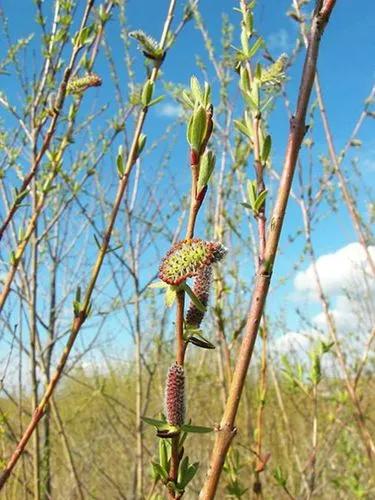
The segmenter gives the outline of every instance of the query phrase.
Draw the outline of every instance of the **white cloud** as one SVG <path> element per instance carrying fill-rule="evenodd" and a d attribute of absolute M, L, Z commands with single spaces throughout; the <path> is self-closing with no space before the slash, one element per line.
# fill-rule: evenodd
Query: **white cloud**
<path fill-rule="evenodd" d="M 360 243 L 351 243 L 330 254 L 323 255 L 317 259 L 316 264 L 317 270 L 324 293 L 329 303 L 330 313 L 334 320 L 338 336 L 342 345 L 343 350 L 349 354 L 352 361 L 363 353 L 364 346 L 375 323 L 375 281 L 370 268 L 365 250 Z M 319 303 L 315 277 L 312 264 L 306 270 L 298 272 L 294 281 L 295 295 L 308 302 Z M 311 319 L 311 324 L 321 331 L 328 332 L 326 316 L 323 311 Z M 368 247 L 371 256 L 375 261 L 375 246 Z"/>
<path fill-rule="evenodd" d="M 170 118 L 176 118 L 180 117 L 182 113 L 182 109 L 180 105 L 173 103 L 161 103 L 157 108 L 159 115 L 162 116 Z"/>
<path fill-rule="evenodd" d="M 329 296 L 348 292 L 357 295 L 360 293 L 368 293 L 371 289 L 375 288 L 375 284 L 372 278 L 365 250 L 360 243 L 351 243 L 335 252 L 319 257 L 316 262 L 317 271 L 322 285 L 323 291 Z M 312 264 L 304 271 L 298 272 L 295 278 L 294 283 L 295 290 L 299 293 L 312 299 L 318 299 L 316 282 Z M 369 253 L 375 261 L 375 246 L 369 246 Z"/>
<path fill-rule="evenodd" d="M 271 354 L 279 356 L 288 355 L 292 355 L 298 358 L 303 357 L 310 351 L 316 343 L 323 339 L 322 335 L 317 332 L 307 331 L 295 332 L 291 331 L 274 339 L 270 347 Z"/>
<path fill-rule="evenodd" d="M 277 31 L 270 34 L 267 39 L 267 46 L 270 51 L 283 52 L 287 52 L 291 49 L 293 45 L 290 39 L 288 32 L 283 27 Z"/>
<path fill-rule="evenodd" d="M 283 357 L 291 365 L 302 364 L 304 376 L 308 377 L 312 366 L 312 353 L 321 353 L 321 341 L 328 345 L 331 339 L 317 331 L 311 330 L 296 332 L 290 331 L 283 335 L 274 339 L 270 344 L 269 353 L 276 367 L 283 367 Z M 321 356 L 321 367 L 323 372 L 327 375 L 338 375 L 337 368 L 337 364 L 333 350 Z"/>
<path fill-rule="evenodd" d="M 353 366 L 358 358 L 362 358 L 365 347 L 375 323 L 375 281 L 369 267 L 366 254 L 362 246 L 358 243 L 351 243 L 329 254 L 323 255 L 318 258 L 316 264 L 322 286 L 330 306 L 330 313 L 334 319 L 338 337 L 348 364 Z M 304 328 L 299 331 L 288 331 L 283 335 L 276 336 L 270 341 L 269 350 L 270 356 L 279 366 L 282 357 L 286 356 L 291 363 L 298 362 L 307 367 L 311 365 L 310 353 L 318 347 L 321 341 L 328 343 L 332 341 L 324 312 L 308 317 L 307 307 L 304 312 L 309 322 L 308 329 Z M 297 274 L 294 281 L 294 291 L 293 296 L 301 303 L 312 303 L 312 310 L 316 310 L 316 306 L 320 304 L 312 265 Z M 324 355 L 322 366 L 326 373 L 338 375 L 340 369 L 333 348 L 331 353 Z M 375 246 L 371 246 L 368 251 L 375 260 Z M 375 353 L 367 364 L 370 366 Z"/>

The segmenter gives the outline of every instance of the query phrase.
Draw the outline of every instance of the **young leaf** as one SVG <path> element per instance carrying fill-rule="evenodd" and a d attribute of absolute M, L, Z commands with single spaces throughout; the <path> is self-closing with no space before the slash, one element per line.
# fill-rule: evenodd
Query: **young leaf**
<path fill-rule="evenodd" d="M 162 420 L 154 419 L 147 417 L 141 417 L 142 421 L 157 428 L 161 426 L 166 424 L 166 422 Z"/>
<path fill-rule="evenodd" d="M 251 59 L 256 53 L 264 44 L 263 39 L 260 37 L 259 37 L 250 49 L 248 53 L 248 58 Z"/>
<path fill-rule="evenodd" d="M 254 207 L 254 213 L 257 214 L 258 214 L 262 207 L 263 207 L 265 200 L 267 196 L 268 191 L 266 190 L 265 190 L 261 192 L 256 199 Z"/>
<path fill-rule="evenodd" d="M 169 286 L 168 284 L 162 281 L 159 281 L 152 283 L 147 287 L 151 288 L 165 288 Z"/>
<path fill-rule="evenodd" d="M 163 480 L 164 481 L 168 481 L 168 473 L 166 469 L 165 469 L 159 464 L 155 462 L 152 462 L 152 465 L 154 473 L 156 476 L 160 476 Z"/>
<path fill-rule="evenodd" d="M 137 149 L 136 156 L 136 158 L 138 158 L 142 152 L 144 148 L 146 143 L 147 137 L 146 135 L 142 133 L 139 137 Z"/>
<path fill-rule="evenodd" d="M 159 440 L 159 460 L 160 464 L 163 469 L 168 470 L 168 457 L 166 441 L 164 440 Z"/>
<path fill-rule="evenodd" d="M 206 151 L 200 161 L 198 184 L 197 188 L 198 194 L 203 188 L 203 187 L 207 185 L 214 169 L 216 160 L 215 155 L 210 151 Z"/>
<path fill-rule="evenodd" d="M 255 179 L 254 181 L 248 180 L 247 187 L 248 196 L 250 204 L 252 209 L 255 210 L 255 206 L 257 197 L 257 192 L 256 183 Z"/>
<path fill-rule="evenodd" d="M 202 312 L 206 312 L 206 307 L 205 307 L 194 293 L 193 291 L 186 282 L 182 285 L 182 287 L 186 292 L 191 300 L 197 308 L 198 310 Z"/>
<path fill-rule="evenodd" d="M 262 162 L 265 164 L 267 161 L 268 160 L 271 149 L 272 142 L 271 137 L 270 135 L 267 135 L 264 141 L 262 151 L 261 158 L 262 156 Z"/>
<path fill-rule="evenodd" d="M 173 304 L 176 298 L 176 290 L 174 286 L 168 286 L 167 290 L 166 288 L 165 298 L 165 302 L 167 307 L 171 307 Z"/>
<path fill-rule="evenodd" d="M 151 100 L 148 104 L 148 107 L 154 106 L 155 105 L 162 101 L 165 97 L 164 95 L 161 95 L 157 97 L 156 98 Z"/>
<path fill-rule="evenodd" d="M 144 106 L 148 106 L 152 98 L 153 92 L 154 84 L 151 80 L 147 80 L 143 87 L 141 97 L 141 101 L 143 105 Z"/>
<path fill-rule="evenodd" d="M 246 126 L 242 121 L 238 120 L 234 120 L 234 124 L 235 128 L 245 135 L 247 137 L 251 139 L 251 135 L 248 130 Z"/>
<path fill-rule="evenodd" d="M 196 76 L 192 76 L 190 82 L 190 86 L 192 95 L 196 103 L 202 103 L 203 105 L 204 97 L 201 87 L 198 80 Z"/>
<path fill-rule="evenodd" d="M 189 433 L 208 433 L 213 431 L 213 428 L 209 427 L 198 426 L 194 426 L 189 424 L 184 424 L 181 428 L 181 430 L 186 432 Z"/>
<path fill-rule="evenodd" d="M 192 149 L 199 152 L 203 140 L 205 136 L 207 125 L 207 119 L 206 112 L 205 108 L 200 104 L 193 112 L 192 119 L 189 123 L 188 130 L 188 141 Z"/>
<path fill-rule="evenodd" d="M 199 336 L 199 338 L 192 336 L 189 338 L 189 342 L 198 347 L 204 348 L 205 349 L 215 349 L 215 346 L 210 342 L 201 336 Z"/>
<path fill-rule="evenodd" d="M 124 147 L 120 146 L 118 152 L 117 160 L 116 161 L 118 174 L 120 178 L 123 177 L 124 173 L 123 153 L 123 148 Z"/>

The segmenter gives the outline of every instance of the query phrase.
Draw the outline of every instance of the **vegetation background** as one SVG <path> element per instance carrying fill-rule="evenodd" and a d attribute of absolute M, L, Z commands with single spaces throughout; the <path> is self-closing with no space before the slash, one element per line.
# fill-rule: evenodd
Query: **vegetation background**
<path fill-rule="evenodd" d="M 0 284 L 0 467 L 3 471 L 31 419 L 40 422 L 0 494 L 6 499 L 127 498 L 166 498 L 162 475 L 151 463 L 158 463 L 160 441 L 141 417 L 159 418 L 163 408 L 165 377 L 175 357 L 175 305 L 167 307 L 163 289 L 150 287 L 157 279 L 161 260 L 173 243 L 184 238 L 190 203 L 190 148 L 185 134 L 191 111 L 186 101 L 193 75 L 210 85 L 215 124 L 209 146 L 217 160 L 195 228 L 196 237 L 222 242 L 229 250 L 225 259 L 215 266 L 210 302 L 201 333 L 216 349 L 201 349 L 190 342 L 185 366 L 187 416 L 196 425 L 214 428 L 220 422 L 245 328 L 247 312 L 261 253 L 259 223 L 262 214 L 252 208 L 250 181 L 256 178 L 257 157 L 252 128 L 246 132 L 246 118 L 252 114 L 239 66 L 262 67 L 260 135 L 263 146 L 269 136 L 270 147 L 261 172 L 267 193 L 263 216 L 269 220 L 279 185 L 290 120 L 295 109 L 314 3 L 308 0 L 159 2 L 122 0 L 0 2 Z M 375 497 L 374 392 L 375 281 L 374 204 L 374 8 L 370 0 L 338 3 L 325 33 L 306 122 L 309 126 L 302 144 L 267 303 L 236 421 L 238 431 L 225 462 L 217 498 L 371 499 Z M 184 492 L 184 498 L 198 498 L 208 468 L 215 433 L 189 434 L 184 451 L 199 468 Z M 166 58 L 150 58 L 138 30 L 145 30 L 166 52 Z M 253 13 L 254 26 L 248 40 L 244 40 L 244 11 Z M 153 82 L 152 101 L 144 96 L 145 81 Z M 48 406 L 44 406 L 44 393 L 52 385 Z M 253 53 L 241 59 L 247 42 Z"/>

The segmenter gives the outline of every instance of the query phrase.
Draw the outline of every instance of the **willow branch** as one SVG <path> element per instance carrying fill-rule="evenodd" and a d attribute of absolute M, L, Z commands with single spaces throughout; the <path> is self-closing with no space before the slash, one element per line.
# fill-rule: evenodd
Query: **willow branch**
<path fill-rule="evenodd" d="M 27 427 L 17 446 L 0 476 L 0 490 L 2 489 L 17 463 L 36 427 L 43 416 L 46 407 L 62 375 L 65 366 L 77 336 L 90 311 L 91 299 L 105 256 L 108 250 L 112 233 L 122 200 L 128 184 L 129 177 L 136 160 L 139 140 L 148 110 L 146 105 L 139 113 L 134 132 L 132 144 L 129 153 L 124 171 L 124 175 L 120 179 L 117 192 L 107 227 L 104 234 L 103 241 L 99 250 L 96 261 L 92 270 L 90 281 L 85 293 L 79 313 L 74 317 L 71 328 L 70 334 L 62 354 L 59 360 L 55 371 L 38 406 L 37 406 Z M 164 25 L 160 43 L 160 48 L 165 49 L 169 30 L 173 17 L 176 0 L 171 0 L 169 6 L 168 13 Z M 149 78 L 153 84 L 156 81 L 162 61 L 162 59 L 156 62 Z"/>
<path fill-rule="evenodd" d="M 239 353 L 224 413 L 219 427 L 217 431 L 211 458 L 211 463 L 204 486 L 200 494 L 200 498 L 206 500 L 214 498 L 217 488 L 227 452 L 236 432 L 234 424 L 248 369 L 252 355 L 258 330 L 270 284 L 271 276 L 287 206 L 299 150 L 306 131 L 305 119 L 314 80 L 321 38 L 335 3 L 331 0 L 324 1 L 317 1 L 311 25 L 309 40 L 302 76 L 297 105 L 296 115 L 291 120 L 284 167 L 267 237 L 264 259 L 258 271 L 257 277 L 248 315 L 245 333 Z"/>

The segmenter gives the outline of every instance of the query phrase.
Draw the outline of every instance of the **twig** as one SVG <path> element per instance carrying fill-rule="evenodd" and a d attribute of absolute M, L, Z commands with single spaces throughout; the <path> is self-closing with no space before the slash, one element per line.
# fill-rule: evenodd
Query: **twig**
<path fill-rule="evenodd" d="M 46 407 L 62 374 L 68 358 L 77 336 L 90 311 L 91 299 L 104 259 L 108 249 L 113 229 L 122 200 L 128 184 L 129 177 L 132 171 L 137 156 L 138 144 L 148 110 L 146 105 L 140 112 L 136 124 L 132 143 L 124 171 L 124 175 L 121 177 L 110 217 L 96 261 L 92 270 L 91 278 L 82 302 L 80 310 L 73 320 L 69 337 L 63 352 L 58 362 L 55 372 L 52 377 L 41 400 L 34 413 L 30 422 L 0 477 L 0 490 L 2 489 L 23 452 L 36 427 L 43 416 Z M 169 6 L 167 17 L 165 21 L 160 42 L 160 48 L 165 49 L 167 37 L 172 20 L 176 2 L 176 0 L 171 0 Z M 162 60 L 156 62 L 149 78 L 153 84 L 157 78 Z"/>
<path fill-rule="evenodd" d="M 211 463 L 205 483 L 199 497 L 205 500 L 214 499 L 227 452 L 236 433 L 234 423 L 252 354 L 270 283 L 272 270 L 276 254 L 296 164 L 300 147 L 306 131 L 305 120 L 308 105 L 314 79 L 321 37 L 335 3 L 331 0 L 324 2 L 320 0 L 316 4 L 311 26 L 309 41 L 299 93 L 296 115 L 291 121 L 285 161 L 277 198 L 273 211 L 264 254 L 265 258 L 259 269 L 248 316 L 245 334 L 239 353 L 225 410 L 218 430 L 211 458 Z"/>

